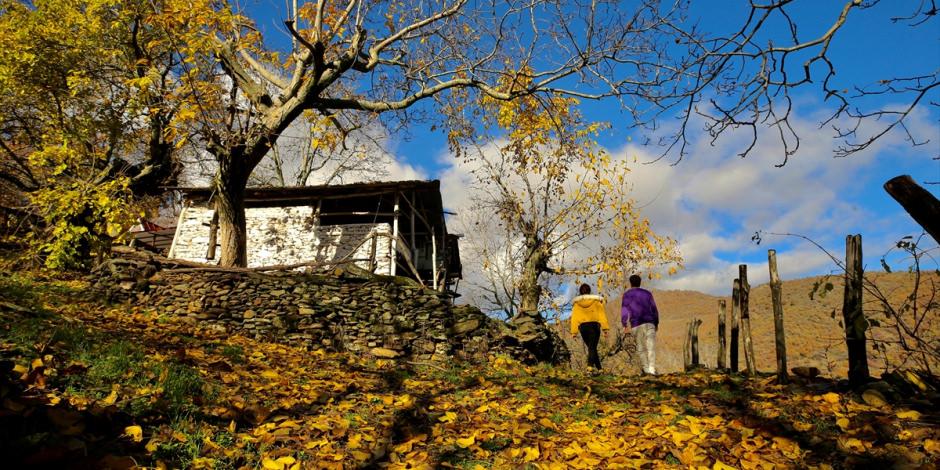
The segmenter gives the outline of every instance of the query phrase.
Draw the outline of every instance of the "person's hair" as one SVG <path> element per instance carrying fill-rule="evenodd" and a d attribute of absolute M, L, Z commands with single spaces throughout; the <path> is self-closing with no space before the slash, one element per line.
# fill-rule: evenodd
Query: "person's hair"
<path fill-rule="evenodd" d="M 591 288 L 587 283 L 583 284 L 579 287 L 579 291 L 580 295 L 586 295 L 591 293 Z"/>
<path fill-rule="evenodd" d="M 629 280 L 631 287 L 639 287 L 641 284 L 641 280 L 642 280 L 640 276 L 636 274 L 630 276 Z"/>

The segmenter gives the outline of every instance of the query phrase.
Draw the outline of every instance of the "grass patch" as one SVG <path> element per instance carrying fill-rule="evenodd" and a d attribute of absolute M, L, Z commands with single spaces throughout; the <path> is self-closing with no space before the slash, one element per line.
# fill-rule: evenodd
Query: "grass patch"
<path fill-rule="evenodd" d="M 573 408 L 571 414 L 573 418 L 577 421 L 589 421 L 594 420 L 598 418 L 598 411 L 596 407 L 593 403 L 585 403 L 581 405 Z"/>
<path fill-rule="evenodd" d="M 241 346 L 235 345 L 231 345 L 225 344 L 219 351 L 219 353 L 230 361 L 235 364 L 243 364 L 247 362 L 244 350 Z"/>

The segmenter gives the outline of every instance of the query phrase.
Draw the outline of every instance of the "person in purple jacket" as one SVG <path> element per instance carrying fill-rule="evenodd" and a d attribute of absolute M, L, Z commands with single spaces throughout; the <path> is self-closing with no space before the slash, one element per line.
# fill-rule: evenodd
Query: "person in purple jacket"
<path fill-rule="evenodd" d="M 629 280 L 631 288 L 624 293 L 622 298 L 621 321 L 624 328 L 631 327 L 634 333 L 637 351 L 643 373 L 655 375 L 655 338 L 659 322 L 659 313 L 651 292 L 640 287 L 641 277 L 635 274 L 630 276 Z"/>

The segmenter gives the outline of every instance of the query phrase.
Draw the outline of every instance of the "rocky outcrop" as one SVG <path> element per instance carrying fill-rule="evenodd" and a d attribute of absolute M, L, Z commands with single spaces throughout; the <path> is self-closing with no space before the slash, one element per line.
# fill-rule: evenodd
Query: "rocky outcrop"
<path fill-rule="evenodd" d="M 181 267 L 173 261 L 156 257 L 133 257 L 126 253 L 101 265 L 92 276 L 95 288 L 113 301 L 148 306 L 166 315 L 257 338 L 315 349 L 352 351 L 384 358 L 408 357 L 433 360 L 454 357 L 474 360 L 497 351 L 530 362 L 536 359 L 514 336 L 513 328 L 486 315 L 473 306 L 453 305 L 449 295 L 425 288 L 406 278 L 373 275 L 356 268 L 335 269 L 325 273 L 217 271 Z"/>

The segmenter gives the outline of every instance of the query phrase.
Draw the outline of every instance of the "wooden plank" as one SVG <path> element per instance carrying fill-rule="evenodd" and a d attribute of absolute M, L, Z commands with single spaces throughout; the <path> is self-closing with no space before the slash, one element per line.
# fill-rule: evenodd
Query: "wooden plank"
<path fill-rule="evenodd" d="M 391 239 L 391 275 L 395 276 L 397 272 L 397 253 L 399 233 L 399 193 L 396 191 L 394 201 L 394 209 L 393 231 Z"/>
<path fill-rule="evenodd" d="M 777 373 L 777 380 L 779 384 L 788 383 L 786 343 L 783 319 L 782 290 L 782 283 L 779 277 L 775 250 L 771 249 L 768 252 L 768 260 L 771 294 L 774 320 L 775 342 Z"/>
<path fill-rule="evenodd" d="M 217 239 L 219 227 L 219 216 L 217 210 L 213 210 L 213 214 L 209 226 L 209 234 L 208 247 L 206 257 L 207 260 L 213 260 L 216 256 L 216 250 L 218 243 Z"/>
<path fill-rule="evenodd" d="M 432 232 L 431 236 L 432 248 L 432 269 L 433 287 L 435 290 L 439 290 L 438 269 L 438 257 L 436 239 L 436 234 Z"/>

